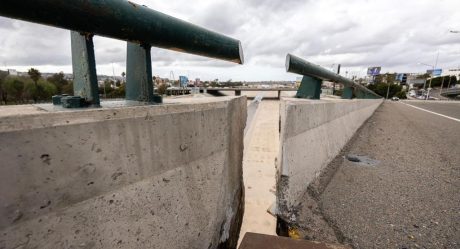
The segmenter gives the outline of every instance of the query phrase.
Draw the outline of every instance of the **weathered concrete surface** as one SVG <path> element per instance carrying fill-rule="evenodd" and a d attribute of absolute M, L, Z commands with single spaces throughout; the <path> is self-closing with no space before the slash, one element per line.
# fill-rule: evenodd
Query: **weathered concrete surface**
<path fill-rule="evenodd" d="M 26 114 L 3 114 L 0 120 L 0 177 L 0 248 L 218 248 L 235 247 L 242 217 L 244 189 L 242 179 L 243 133 L 246 117 L 246 98 L 225 97 L 221 98 L 203 98 L 183 104 L 118 108 L 109 108 L 94 110 L 57 112 L 33 111 L 29 108 Z"/>
<path fill-rule="evenodd" d="M 309 100 L 289 98 L 282 100 L 280 110 L 281 128 L 277 175 L 277 209 L 278 218 L 291 225 L 302 225 L 306 222 L 298 219 L 302 205 L 309 205 L 311 210 L 315 210 L 315 200 L 307 200 L 305 196 L 309 186 L 317 178 L 351 138 L 359 127 L 368 119 L 383 100 Z M 304 237 L 308 239 L 324 240 L 336 242 L 332 228 L 328 227 L 325 220 L 310 220 L 308 223 L 322 223 L 327 231 L 318 230 L 315 236 L 303 236 L 294 231 L 290 235 L 296 237 Z M 332 234 L 332 238 L 322 237 L 322 234 Z"/>
<path fill-rule="evenodd" d="M 323 193 L 318 198 L 324 217 L 342 234 L 342 240 L 351 244 L 356 248 L 460 248 L 460 131 L 460 123 L 456 121 L 425 112 L 397 102 L 385 102 L 367 122 L 347 146 L 340 157 L 330 165 L 339 168 L 335 175 Z M 373 166 L 365 166 L 343 159 L 347 154 L 361 154 L 380 161 L 380 164 Z M 438 107 L 439 103 L 427 103 L 425 107 L 430 105 L 433 110 Z"/>

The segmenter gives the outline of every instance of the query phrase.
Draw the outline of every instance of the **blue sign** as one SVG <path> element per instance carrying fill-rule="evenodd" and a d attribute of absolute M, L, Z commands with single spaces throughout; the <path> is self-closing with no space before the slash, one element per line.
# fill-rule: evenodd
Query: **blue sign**
<path fill-rule="evenodd" d="M 186 76 L 179 76 L 179 80 L 181 88 L 182 87 L 187 87 L 188 85 L 189 80 L 188 79 Z"/>
<path fill-rule="evenodd" d="M 373 76 L 380 75 L 381 67 L 369 67 L 367 73 L 369 76 Z"/>
<path fill-rule="evenodd" d="M 427 73 L 433 76 L 440 76 L 442 73 L 442 69 L 435 69 L 433 70 L 427 70 Z"/>

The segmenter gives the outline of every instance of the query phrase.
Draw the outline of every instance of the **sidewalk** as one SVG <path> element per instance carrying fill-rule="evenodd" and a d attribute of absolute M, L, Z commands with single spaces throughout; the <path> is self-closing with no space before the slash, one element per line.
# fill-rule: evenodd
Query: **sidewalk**
<path fill-rule="evenodd" d="M 253 232 L 272 235 L 275 235 L 276 223 L 276 219 L 266 211 L 275 200 L 275 159 L 278 155 L 279 139 L 278 125 L 279 113 L 279 101 L 271 100 L 263 100 L 260 104 L 252 125 L 252 129 L 248 132 L 245 146 L 243 164 L 243 169 L 245 189 L 245 211 L 240 236 L 240 242 L 246 232 Z"/>

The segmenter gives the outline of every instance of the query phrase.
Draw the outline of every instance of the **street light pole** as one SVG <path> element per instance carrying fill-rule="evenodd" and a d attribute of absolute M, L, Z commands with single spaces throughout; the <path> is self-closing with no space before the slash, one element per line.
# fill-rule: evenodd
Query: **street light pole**
<path fill-rule="evenodd" d="M 440 95 L 441 96 L 443 88 L 444 81 L 445 77 L 443 75 L 442 82 L 440 92 L 439 96 Z"/>
<path fill-rule="evenodd" d="M 434 67 L 433 66 L 432 77 L 430 78 L 429 89 L 431 89 L 431 86 L 432 78 L 434 75 L 433 76 L 434 72 L 434 71 L 437 66 L 438 61 L 439 57 L 439 49 L 438 51 Z"/>
<path fill-rule="evenodd" d="M 431 77 L 430 76 L 429 86 L 429 90 L 431 87 L 431 82 L 432 80 L 435 67 L 436 66 L 428 64 L 422 63 L 417 63 L 419 64 L 432 67 L 432 70 L 430 75 Z M 426 79 L 424 83 L 423 89 L 426 91 Z M 429 95 L 429 91 L 428 93 L 425 97 L 425 99 L 426 101 Z M 437 64 L 437 59 L 436 62 Z M 439 53 L 438 54 L 439 56 Z"/>
<path fill-rule="evenodd" d="M 390 83 L 388 83 L 387 91 L 386 98 L 387 100 L 389 96 Z"/>
<path fill-rule="evenodd" d="M 447 89 L 448 88 L 449 90 L 450 86 L 452 77 L 453 76 L 449 75 L 449 81 Z"/>

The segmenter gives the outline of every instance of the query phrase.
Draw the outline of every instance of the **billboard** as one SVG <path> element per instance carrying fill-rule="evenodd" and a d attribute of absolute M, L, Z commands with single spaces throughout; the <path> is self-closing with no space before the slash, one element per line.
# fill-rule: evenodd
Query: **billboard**
<path fill-rule="evenodd" d="M 382 67 L 369 67 L 367 73 L 367 75 L 371 76 L 375 76 L 380 74 L 381 68 Z"/>
<path fill-rule="evenodd" d="M 433 70 L 427 70 L 427 73 L 433 76 L 440 76 L 442 73 L 442 69 L 435 69 Z"/>
<path fill-rule="evenodd" d="M 185 76 L 179 76 L 179 82 L 181 87 L 187 87 L 188 85 L 188 81 L 189 81 L 187 77 Z"/>

